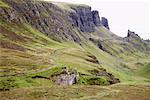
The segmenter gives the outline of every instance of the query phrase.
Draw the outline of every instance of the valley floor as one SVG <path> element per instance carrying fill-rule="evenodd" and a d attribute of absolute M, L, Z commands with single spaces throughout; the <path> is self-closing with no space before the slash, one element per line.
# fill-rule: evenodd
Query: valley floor
<path fill-rule="evenodd" d="M 55 86 L 47 87 L 29 88 L 15 89 L 10 91 L 0 92 L 0 94 L 1 100 L 38 100 L 36 99 L 41 100 L 149 100 L 150 98 L 150 86 L 138 85 L 132 85 L 114 84 L 116 85 L 106 86 L 88 86 L 82 85 L 64 86 Z"/>

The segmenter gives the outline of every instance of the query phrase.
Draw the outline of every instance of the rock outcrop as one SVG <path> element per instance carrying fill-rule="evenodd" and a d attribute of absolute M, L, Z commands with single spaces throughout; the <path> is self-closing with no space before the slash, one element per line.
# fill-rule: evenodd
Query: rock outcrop
<path fill-rule="evenodd" d="M 99 16 L 98 11 L 91 11 L 91 7 L 87 6 L 88 7 L 79 6 L 77 7 L 72 7 L 72 9 L 76 12 L 71 12 L 70 14 L 70 18 L 71 16 L 73 26 L 78 27 L 79 27 L 79 29 L 83 32 L 94 32 L 95 30 L 95 26 L 99 26 L 100 24 Z"/>
<path fill-rule="evenodd" d="M 65 67 L 61 73 L 53 75 L 54 76 L 51 76 L 53 81 L 57 84 L 60 85 L 72 85 L 77 83 L 79 79 L 79 76 L 76 71 L 71 71 L 69 70 Z"/>
<path fill-rule="evenodd" d="M 148 40 L 143 40 L 146 42 L 150 44 L 150 39 L 146 39 Z"/>
<path fill-rule="evenodd" d="M 99 15 L 99 12 L 95 10 L 91 11 L 91 7 L 87 6 L 86 7 L 84 6 L 79 6 L 75 7 L 72 7 L 72 9 L 76 12 L 71 12 L 70 15 L 72 23 L 73 26 L 75 27 L 79 27 L 79 29 L 83 32 L 93 32 L 95 31 L 95 27 L 102 26 L 107 27 L 105 28 L 109 29 L 108 20 L 104 17 L 103 16 L 101 21 Z"/>
<path fill-rule="evenodd" d="M 99 14 L 99 12 L 95 10 L 93 12 L 92 10 L 93 21 L 96 26 L 100 26 L 101 24 Z"/>
<path fill-rule="evenodd" d="M 128 30 L 127 37 L 124 38 L 125 41 L 133 45 L 131 46 L 141 51 L 146 50 L 144 51 L 149 51 L 150 50 L 149 43 L 142 39 L 139 35 L 132 31 Z"/>
<path fill-rule="evenodd" d="M 71 85 L 75 84 L 77 79 L 76 80 L 76 75 L 74 74 L 63 74 L 58 77 L 60 78 L 56 77 L 58 78 L 56 82 L 54 83 L 61 85 Z"/>
<path fill-rule="evenodd" d="M 139 35 L 134 32 L 129 30 L 128 29 L 127 37 L 130 38 L 136 39 L 140 39 L 140 37 L 138 36 Z"/>
<path fill-rule="evenodd" d="M 34 28 L 47 35 L 51 38 L 58 41 L 63 40 L 67 40 L 65 39 L 76 41 L 74 42 L 79 42 L 80 40 L 79 36 L 73 31 L 73 27 L 71 27 L 71 25 L 68 19 L 69 19 L 67 13 L 65 12 L 60 8 L 56 5 L 52 3 L 48 2 L 41 1 L 27 0 L 20 0 L 19 2 L 16 0 L 5 0 L 6 3 L 12 7 L 10 8 L 0 8 L 0 16 L 9 22 L 19 23 L 23 23 L 29 25 L 30 25 Z"/>
<path fill-rule="evenodd" d="M 102 17 L 101 20 L 102 25 L 108 29 L 109 29 L 109 27 L 108 20 L 104 17 Z"/>
<path fill-rule="evenodd" d="M 76 6 L 78 5 L 72 6 L 71 5 L 70 9 L 74 10 L 70 12 L 62 9 L 58 6 L 52 3 L 53 2 L 48 2 L 29 0 L 21 0 L 18 2 L 15 0 L 14 1 L 10 0 L 5 0 L 6 3 L 12 7 L 7 9 L 3 8 L 0 8 L 0 15 L 1 17 L 6 19 L 9 22 L 25 23 L 32 26 L 33 27 L 41 32 L 46 34 L 47 35 L 51 38 L 58 41 L 65 40 L 72 40 L 76 42 L 80 42 L 81 39 L 80 38 L 73 29 L 74 28 L 76 27 L 80 29 L 80 31 L 85 32 L 93 32 L 95 31 L 95 27 L 101 26 L 102 25 L 109 29 L 108 23 L 107 19 L 102 18 L 102 21 L 100 21 L 99 12 L 95 10 L 93 11 L 92 11 L 90 6 Z"/>

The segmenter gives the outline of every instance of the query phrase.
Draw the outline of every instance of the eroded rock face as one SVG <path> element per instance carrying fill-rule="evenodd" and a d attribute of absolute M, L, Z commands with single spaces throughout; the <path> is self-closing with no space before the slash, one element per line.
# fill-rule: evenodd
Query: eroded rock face
<path fill-rule="evenodd" d="M 12 7 L 6 9 L 4 8 L 0 8 L 0 15 L 1 17 L 6 19 L 9 22 L 25 23 L 35 28 L 41 32 L 46 34 L 47 35 L 51 38 L 55 40 L 72 40 L 79 43 L 81 40 L 80 38 L 73 29 L 73 28 L 77 27 L 83 32 L 93 32 L 95 31 L 95 27 L 103 25 L 107 27 L 108 29 L 108 21 L 102 20 L 102 21 L 106 23 L 101 23 L 98 11 L 91 11 L 91 7 L 87 6 L 72 6 L 71 9 L 75 11 L 69 12 L 68 10 L 68 12 L 62 9 L 58 6 L 52 3 L 48 2 L 39 1 L 29 0 L 19 0 L 19 2 L 16 0 L 5 0 L 6 3 Z"/>
<path fill-rule="evenodd" d="M 101 20 L 102 25 L 108 29 L 109 29 L 108 20 L 104 17 L 102 17 Z"/>
<path fill-rule="evenodd" d="M 91 7 L 85 7 L 79 6 L 77 7 L 72 7 L 72 8 L 75 12 L 70 13 L 70 18 L 71 16 L 73 26 L 78 27 L 79 27 L 82 32 L 94 32 L 95 30 L 95 26 L 100 26 L 100 20 L 99 16 L 98 11 L 91 11 Z"/>
<path fill-rule="evenodd" d="M 70 17 L 71 17 L 73 21 L 73 25 L 77 27 L 79 27 L 82 32 L 93 32 L 94 30 L 94 26 L 92 14 L 91 9 L 90 7 L 85 8 L 87 7 L 76 7 L 78 8 L 75 7 L 71 9 L 75 10 L 75 14 L 74 12 L 72 13 L 71 13 Z"/>
<path fill-rule="evenodd" d="M 133 47 L 141 51 L 149 51 L 150 50 L 149 43 L 142 39 L 139 35 L 132 31 L 128 30 L 127 36 L 124 38 L 124 41 L 130 43 L 132 46 Z"/>
<path fill-rule="evenodd" d="M 71 85 L 76 84 L 79 79 L 79 77 L 77 73 L 78 72 L 70 71 L 66 68 L 64 69 L 63 70 L 61 73 L 51 76 L 53 80 L 55 83 L 55 84 L 62 85 Z"/>
<path fill-rule="evenodd" d="M 58 78 L 55 83 L 61 85 L 70 85 L 75 84 L 77 79 L 76 80 L 76 75 L 74 74 L 69 74 L 71 75 L 65 74 L 63 74 L 58 77 L 56 78 Z"/>
<path fill-rule="evenodd" d="M 5 19 L 9 22 L 13 23 L 25 23 L 32 26 L 33 27 L 41 32 L 46 34 L 47 35 L 51 38 L 55 40 L 66 40 L 66 39 L 75 41 L 76 42 L 80 42 L 80 39 L 78 35 L 73 31 L 73 28 L 69 22 L 68 17 L 69 17 L 66 12 L 65 12 L 60 8 L 54 4 L 46 2 L 30 0 L 18 0 L 20 1 L 14 0 L 6 0 L 4 1 L 12 7 L 10 8 L 0 8 L 0 16 Z"/>
<path fill-rule="evenodd" d="M 99 12 L 95 10 L 93 12 L 92 10 L 93 21 L 96 26 L 100 26 L 101 24 L 99 14 Z"/>
<path fill-rule="evenodd" d="M 127 37 L 129 38 L 140 39 L 140 37 L 138 36 L 139 35 L 134 32 L 129 30 L 128 31 Z"/>

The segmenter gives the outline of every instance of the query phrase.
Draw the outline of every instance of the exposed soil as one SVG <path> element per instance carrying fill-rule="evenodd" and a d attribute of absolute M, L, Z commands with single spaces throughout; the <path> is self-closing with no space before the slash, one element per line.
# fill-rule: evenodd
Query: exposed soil
<path fill-rule="evenodd" d="M 20 41 L 25 42 L 25 40 L 23 36 L 19 35 L 18 35 L 14 32 L 12 32 L 8 30 L 3 27 L 0 28 L 0 33 L 4 36 L 5 36 L 11 40 L 14 41 Z"/>
<path fill-rule="evenodd" d="M 25 51 L 26 49 L 25 48 L 21 46 L 10 42 L 4 41 L 0 41 L 0 47 L 4 48 L 17 50 L 21 51 Z"/>

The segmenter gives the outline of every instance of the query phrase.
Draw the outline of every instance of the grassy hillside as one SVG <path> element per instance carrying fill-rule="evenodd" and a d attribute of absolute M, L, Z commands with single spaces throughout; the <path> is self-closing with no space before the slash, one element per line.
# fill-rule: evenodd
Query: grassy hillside
<path fill-rule="evenodd" d="M 34 29 L 29 25 L 23 24 L 18 26 L 17 24 L 13 25 L 2 20 L 1 21 L 1 35 L 1 67 L 0 65 L 1 71 L 1 88 L 8 89 L 14 88 L 31 87 L 46 86 L 50 86 L 54 83 L 50 80 L 44 79 L 34 79 L 31 77 L 38 75 L 48 77 L 54 73 L 55 68 L 58 68 L 58 70 L 65 66 L 69 67 L 70 69 L 74 69 L 83 74 L 90 75 L 89 70 L 98 69 L 105 69 L 109 72 L 113 73 L 115 76 L 121 80 L 121 83 L 132 84 L 149 84 L 149 77 L 141 77 L 149 74 L 146 69 L 150 66 L 148 65 L 145 67 L 136 67 L 136 64 L 140 63 L 141 65 L 146 63 L 150 61 L 150 57 L 148 56 L 145 57 L 144 55 L 140 53 L 127 55 L 125 54 L 119 54 L 120 58 L 113 56 L 108 53 L 101 50 L 92 43 L 91 42 L 83 43 L 82 47 L 75 43 L 67 42 L 59 43 L 48 38 L 44 34 L 39 32 L 35 29 Z M 86 59 L 91 59 L 88 55 L 92 55 L 96 57 L 100 63 L 100 64 L 93 63 Z M 137 69 L 142 69 L 134 74 L 133 71 Z M 139 54 L 141 54 L 140 59 Z"/>
<path fill-rule="evenodd" d="M 41 32 L 28 23 L 22 22 L 10 22 L 6 20 L 0 16 L 0 95 L 2 100 L 9 99 L 46 99 L 50 98 L 62 100 L 79 99 L 89 100 L 94 99 L 98 100 L 100 98 L 108 100 L 120 100 L 124 99 L 133 100 L 144 100 L 144 99 L 148 100 L 149 96 L 150 74 L 150 53 L 145 50 L 142 52 L 129 43 L 123 42 L 120 38 L 104 27 L 97 27 L 95 32 L 91 33 L 84 33 L 75 28 L 72 31 L 81 39 L 80 43 L 72 41 L 65 40 L 57 41 L 51 38 L 44 33 Z M 61 73 L 65 66 L 71 71 L 75 71 L 80 75 L 79 81 L 75 84 L 71 86 L 59 86 L 54 83 L 51 77 L 55 75 Z M 111 78 L 110 76 L 113 76 L 119 79 L 121 82 L 117 84 L 109 86 Z M 0 3 L 0 8 L 10 9 L 11 7 L 6 3 L 2 0 Z M 134 41 L 146 48 L 141 42 Z M 66 4 L 62 5 L 58 4 L 56 5 L 65 7 Z M 94 41 L 88 40 L 88 38 L 94 39 Z M 101 43 L 102 47 L 101 49 L 98 43 Z M 101 73 L 103 75 L 97 75 L 97 73 Z M 69 27 L 68 22 L 66 23 Z"/>

